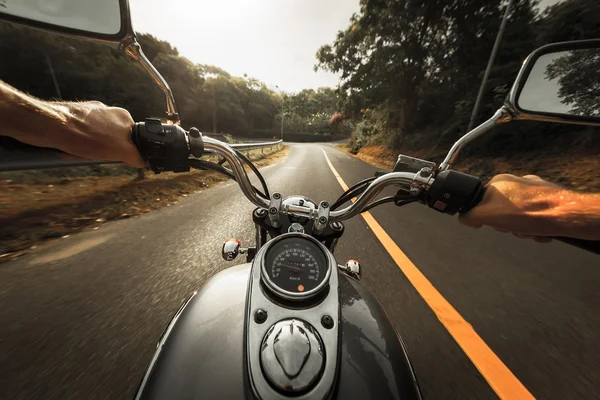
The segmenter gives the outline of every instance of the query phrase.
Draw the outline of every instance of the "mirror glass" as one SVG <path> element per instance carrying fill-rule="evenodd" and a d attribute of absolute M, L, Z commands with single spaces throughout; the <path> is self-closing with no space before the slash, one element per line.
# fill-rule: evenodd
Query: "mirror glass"
<path fill-rule="evenodd" d="M 580 49 L 548 53 L 541 56 L 536 60 L 518 97 L 517 104 L 520 109 L 534 113 L 548 113 L 592 117 L 600 117 L 600 48 Z"/>
<path fill-rule="evenodd" d="M 45 23 L 69 29 L 74 29 L 99 35 L 117 35 L 121 30 L 121 14 L 119 0 L 0 0 L 0 14 L 6 14 L 27 19 L 35 26 L 35 23 Z"/>

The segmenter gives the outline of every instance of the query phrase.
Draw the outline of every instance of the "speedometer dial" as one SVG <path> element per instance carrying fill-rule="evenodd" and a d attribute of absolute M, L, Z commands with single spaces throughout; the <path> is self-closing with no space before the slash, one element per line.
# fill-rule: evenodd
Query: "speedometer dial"
<path fill-rule="evenodd" d="M 312 294 L 320 288 L 328 275 L 329 267 L 327 259 L 318 244 L 302 236 L 290 236 L 276 242 L 267 251 L 263 273 L 267 274 L 268 282 L 279 292 L 283 291 L 301 298 L 303 294 Z"/>

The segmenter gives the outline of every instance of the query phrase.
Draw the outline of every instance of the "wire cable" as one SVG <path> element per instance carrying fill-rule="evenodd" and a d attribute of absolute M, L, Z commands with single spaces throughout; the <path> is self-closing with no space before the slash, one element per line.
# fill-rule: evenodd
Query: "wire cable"
<path fill-rule="evenodd" d="M 192 168 L 204 170 L 211 170 L 220 173 L 233 180 L 237 182 L 233 173 L 224 167 L 216 163 L 211 162 L 203 160 L 193 159 L 189 159 L 189 164 Z M 260 195 L 267 198 L 260 190 L 253 186 L 253 189 Z"/>
<path fill-rule="evenodd" d="M 348 201 L 355 197 L 361 193 L 367 188 L 370 183 L 376 179 L 375 177 L 371 177 L 359 182 L 351 187 L 342 194 L 331 207 L 331 211 L 335 210 Z"/>
<path fill-rule="evenodd" d="M 240 151 L 236 150 L 236 154 L 245 162 L 256 175 L 258 178 L 263 188 L 266 195 L 261 195 L 264 197 L 267 199 L 270 199 L 270 197 L 267 185 L 263 177 L 258 170 L 250 160 L 243 154 Z M 261 194 L 263 193 L 257 192 Z"/>
<path fill-rule="evenodd" d="M 396 206 L 400 207 L 418 200 L 412 197 L 410 197 L 389 196 L 380 199 L 369 204 L 360 212 L 362 213 L 370 210 L 373 208 L 385 203 L 394 202 Z"/>

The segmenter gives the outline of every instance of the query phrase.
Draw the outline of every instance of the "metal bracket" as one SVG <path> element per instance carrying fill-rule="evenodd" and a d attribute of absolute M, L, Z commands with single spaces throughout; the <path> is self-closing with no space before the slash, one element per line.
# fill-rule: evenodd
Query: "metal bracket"
<path fill-rule="evenodd" d="M 318 234 L 322 233 L 329 221 L 330 206 L 328 202 L 322 201 L 319 205 L 317 213 L 317 217 L 314 222 L 313 227 L 313 233 Z"/>
<path fill-rule="evenodd" d="M 415 173 L 423 169 L 427 168 L 433 171 L 436 167 L 436 163 L 430 161 L 424 160 L 409 156 L 400 154 L 398 157 L 396 164 L 392 172 L 413 172 Z"/>
<path fill-rule="evenodd" d="M 433 167 L 427 166 L 420 169 L 415 175 L 413 183 L 413 186 L 419 186 L 423 188 L 428 189 L 431 185 L 434 180 L 435 163 Z"/>
<path fill-rule="evenodd" d="M 281 226 L 280 216 L 282 203 L 282 197 L 280 193 L 276 192 L 272 194 L 268 212 L 269 216 L 269 220 L 272 227 L 277 228 Z"/>
<path fill-rule="evenodd" d="M 124 52 L 139 63 L 152 78 L 164 93 L 167 107 L 167 118 L 170 123 L 179 125 L 180 122 L 179 115 L 176 110 L 175 101 L 171 90 L 168 84 L 164 78 L 146 57 L 143 52 L 138 42 L 133 37 L 128 40 L 123 42 L 121 46 Z"/>

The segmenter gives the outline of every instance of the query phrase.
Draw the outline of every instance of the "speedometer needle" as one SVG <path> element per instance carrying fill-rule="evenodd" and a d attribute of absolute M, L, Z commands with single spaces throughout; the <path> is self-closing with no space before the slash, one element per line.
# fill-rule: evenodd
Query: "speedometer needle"
<path fill-rule="evenodd" d="M 289 268 L 295 270 L 300 271 L 303 269 L 296 267 L 292 266 L 283 264 L 278 264 L 281 266 Z"/>

